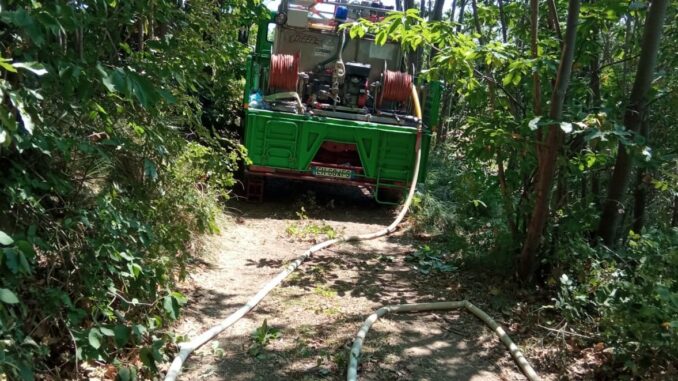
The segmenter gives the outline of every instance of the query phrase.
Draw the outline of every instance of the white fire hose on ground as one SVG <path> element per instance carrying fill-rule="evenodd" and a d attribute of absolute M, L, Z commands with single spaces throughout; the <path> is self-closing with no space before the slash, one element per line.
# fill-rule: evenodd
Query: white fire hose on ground
<path fill-rule="evenodd" d="M 351 242 L 373 239 L 393 233 L 405 216 L 412 202 L 418 180 L 421 161 L 422 119 L 422 112 L 416 88 L 413 84 L 412 89 L 412 96 L 416 114 L 420 121 L 418 126 L 415 147 L 416 155 L 413 179 L 404 205 L 394 221 L 388 226 L 375 232 L 360 235 L 356 235 L 343 238 L 331 239 L 315 245 L 310 248 L 297 258 L 275 277 L 268 282 L 240 308 L 216 325 L 189 341 L 179 344 L 179 352 L 171 364 L 164 381 L 174 381 L 180 373 L 183 365 L 191 353 L 205 344 L 235 323 L 251 310 L 273 289 L 279 285 L 285 278 L 299 267 L 301 263 L 315 253 L 338 243 Z M 371 324 L 365 329 L 363 325 L 364 332 L 363 339 Z M 357 373 L 357 356 L 355 368 Z M 357 349 L 359 354 L 361 344 Z"/>
<path fill-rule="evenodd" d="M 498 335 L 500 339 L 508 349 L 514 360 L 520 368 L 529 381 L 539 381 L 539 377 L 531 366 L 515 343 L 510 338 L 503 328 L 496 323 L 490 316 L 468 301 L 460 301 L 429 303 L 405 304 L 381 307 L 366 319 L 359 331 L 355 339 L 351 349 L 349 362 L 347 372 L 347 381 L 357 381 L 358 362 L 363 343 L 368 332 L 372 325 L 381 317 L 390 312 L 402 313 L 403 312 L 413 312 L 449 310 L 460 309 L 464 308 L 476 316 L 481 320 Z"/>

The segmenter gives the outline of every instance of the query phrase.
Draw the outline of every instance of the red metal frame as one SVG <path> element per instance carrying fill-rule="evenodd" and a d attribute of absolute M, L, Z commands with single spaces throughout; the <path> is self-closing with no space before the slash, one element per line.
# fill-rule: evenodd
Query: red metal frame
<path fill-rule="evenodd" d="M 279 169 L 254 165 L 250 165 L 246 171 L 246 174 L 258 175 L 260 176 L 281 178 L 297 180 L 320 182 L 321 183 L 339 184 L 353 186 L 364 186 L 373 187 L 376 185 L 376 181 L 372 179 L 366 179 L 360 180 L 329 177 L 312 175 L 302 172 L 284 169 Z M 358 171 L 362 172 L 362 167 L 342 166 L 324 163 L 312 162 L 311 165 L 351 170 L 357 172 Z M 400 182 L 382 182 L 380 186 L 396 188 L 405 188 L 409 185 Z"/>

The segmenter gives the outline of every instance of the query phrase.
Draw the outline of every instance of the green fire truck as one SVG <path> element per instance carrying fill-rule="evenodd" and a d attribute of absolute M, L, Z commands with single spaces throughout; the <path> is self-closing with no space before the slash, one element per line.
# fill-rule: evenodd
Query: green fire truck
<path fill-rule="evenodd" d="M 352 39 L 340 25 L 361 18 L 378 21 L 390 11 L 378 2 L 321 2 L 314 0 L 283 1 L 277 11 L 258 26 L 255 50 L 248 60 L 244 100 L 244 142 L 252 163 L 246 168 L 246 190 L 248 197 L 262 199 L 265 178 L 274 177 L 360 186 L 370 190 L 378 202 L 394 201 L 409 187 L 414 173 L 417 127 L 423 122 L 421 172 L 419 182 L 424 178 L 432 130 L 438 122 L 441 88 L 438 83 L 421 84 L 416 87 L 423 105 L 423 121 L 416 118 L 412 97 L 413 69 L 407 70 L 406 59 L 399 45 L 391 42 L 376 44 L 372 35 Z"/>

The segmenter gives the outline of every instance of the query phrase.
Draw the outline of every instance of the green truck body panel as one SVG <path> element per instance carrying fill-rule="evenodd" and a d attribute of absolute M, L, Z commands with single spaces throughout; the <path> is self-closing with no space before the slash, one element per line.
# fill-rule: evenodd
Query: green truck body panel
<path fill-rule="evenodd" d="M 264 110 L 251 110 L 246 111 L 245 145 L 253 165 L 265 167 L 303 172 L 311 174 L 311 163 L 322 143 L 326 141 L 356 145 L 364 171 L 363 175 L 356 175 L 356 180 L 370 180 L 375 183 L 384 181 L 406 183 L 410 182 L 413 174 L 415 159 L 416 128 L 331 118 L 300 115 Z M 427 130 L 422 138 L 422 170 L 420 179 L 424 178 L 431 135 Z"/>

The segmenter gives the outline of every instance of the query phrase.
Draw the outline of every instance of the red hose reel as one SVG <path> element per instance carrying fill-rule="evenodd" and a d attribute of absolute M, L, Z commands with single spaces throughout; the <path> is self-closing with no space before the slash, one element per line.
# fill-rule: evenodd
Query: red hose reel
<path fill-rule="evenodd" d="M 379 105 L 385 101 L 396 102 L 404 102 L 409 100 L 411 96 L 412 78 L 410 74 L 398 71 L 385 70 L 383 76 L 383 84 Z"/>
<path fill-rule="evenodd" d="M 297 87 L 299 64 L 299 53 L 295 53 L 294 55 L 284 54 L 273 54 L 271 57 L 271 61 L 269 75 L 269 88 L 281 91 L 296 91 Z"/>

